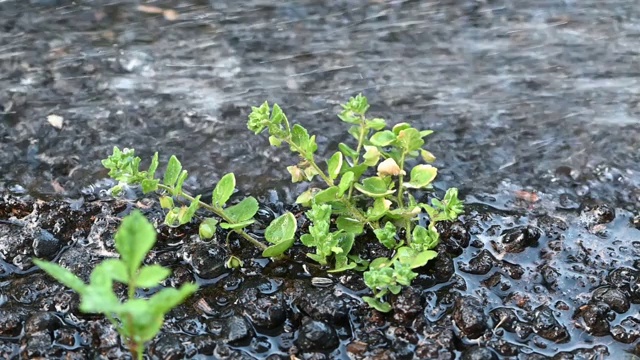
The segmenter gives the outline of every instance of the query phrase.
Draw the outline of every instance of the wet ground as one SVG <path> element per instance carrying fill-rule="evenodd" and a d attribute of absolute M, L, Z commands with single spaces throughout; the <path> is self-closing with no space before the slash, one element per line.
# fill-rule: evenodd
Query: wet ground
<path fill-rule="evenodd" d="M 341 102 L 362 91 L 372 103 L 371 113 L 394 122 L 405 121 L 436 130 L 429 143 L 441 169 L 437 187 L 459 186 L 469 205 L 468 215 L 446 235 L 439 261 L 425 268 L 418 285 L 395 301 L 395 315 L 384 317 L 367 309 L 357 299 L 364 287 L 356 274 L 346 275 L 327 288 L 312 288 L 311 276 L 298 264 L 270 264 L 256 260 L 240 273 L 228 273 L 218 267 L 220 254 L 190 237 L 194 230 L 163 234 L 166 240 L 154 259 L 174 267 L 174 283 L 195 278 L 208 286 L 171 316 L 163 335 L 151 348 L 158 358 L 180 358 L 197 353 L 219 358 L 263 357 L 292 350 L 300 358 L 411 358 L 492 359 L 521 353 L 520 357 L 590 358 L 639 356 L 640 219 L 633 220 L 640 208 L 640 116 L 639 88 L 640 9 L 634 1 L 297 1 L 158 1 L 149 5 L 175 10 L 178 19 L 138 11 L 134 1 L 93 1 L 35 0 L 0 2 L 0 192 L 72 200 L 70 205 L 5 198 L 0 204 L 0 219 L 25 218 L 22 225 L 0 224 L 0 313 L 0 353 L 9 357 L 121 357 L 117 336 L 102 319 L 78 314 L 75 297 L 30 267 L 31 255 L 54 257 L 81 275 L 90 272 L 86 257 L 97 261 L 113 251 L 111 234 L 127 205 L 96 200 L 91 186 L 107 176 L 99 163 L 115 146 L 134 147 L 144 158 L 159 150 L 164 160 L 175 153 L 194 177 L 187 186 L 194 191 L 212 186 L 225 172 L 234 171 L 243 192 L 290 203 L 297 193 L 284 169 L 293 158 L 245 129 L 249 107 L 267 100 L 281 104 L 290 118 L 320 135 L 320 148 L 332 147 L 345 138 L 335 116 Z M 309 305 L 301 295 L 316 292 L 318 302 Z"/>

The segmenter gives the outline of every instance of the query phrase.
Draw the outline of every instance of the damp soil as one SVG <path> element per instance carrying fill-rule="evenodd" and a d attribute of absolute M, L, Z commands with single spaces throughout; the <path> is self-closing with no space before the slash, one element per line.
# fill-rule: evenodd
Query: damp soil
<path fill-rule="evenodd" d="M 101 317 L 78 313 L 78 297 L 31 265 L 31 256 L 52 259 L 85 279 L 97 262 L 114 255 L 113 234 L 121 218 L 138 207 L 157 225 L 160 240 L 147 261 L 173 268 L 166 287 L 196 280 L 202 289 L 186 303 L 170 313 L 160 335 L 149 346 L 149 357 L 163 359 L 194 357 L 217 359 L 289 358 L 314 359 L 455 359 L 616 359 L 640 356 L 640 121 L 639 82 L 640 8 L 632 1 L 326 1 L 156 1 L 146 4 L 175 11 L 177 18 L 138 10 L 136 1 L 0 0 L 0 329 L 0 358 L 123 358 L 128 356 L 113 328 Z M 240 193 L 260 198 L 262 223 L 290 208 L 301 187 L 289 185 L 285 167 L 296 159 L 250 133 L 244 125 L 251 105 L 278 102 L 292 120 L 317 133 L 321 152 L 328 152 L 347 137 L 335 115 L 342 101 L 360 92 L 369 98 L 374 116 L 435 130 L 428 144 L 441 170 L 435 188 L 460 187 L 468 209 L 458 222 L 443 224 L 438 258 L 423 268 L 414 285 L 392 300 L 393 313 L 383 315 L 366 307 L 359 298 L 367 292 L 359 273 L 331 275 L 305 261 L 303 248 L 293 249 L 293 261 L 273 262 L 260 258 L 247 244 L 232 238 L 229 248 L 199 240 L 195 223 L 176 229 L 164 228 L 160 209 L 154 198 L 111 199 L 105 191 L 111 184 L 100 164 L 114 146 L 135 148 L 144 159 L 158 150 L 163 161 L 175 153 L 192 175 L 186 186 L 194 194 L 209 188 L 226 172 L 235 172 Z M 230 251 L 246 260 L 242 270 L 224 269 L 223 262 Z M 365 247 L 363 257 L 379 250 Z"/>

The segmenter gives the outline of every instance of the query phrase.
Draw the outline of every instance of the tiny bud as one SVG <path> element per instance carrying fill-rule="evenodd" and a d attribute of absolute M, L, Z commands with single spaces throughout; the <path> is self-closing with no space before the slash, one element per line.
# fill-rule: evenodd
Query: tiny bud
<path fill-rule="evenodd" d="M 230 256 L 230 258 L 226 261 L 225 266 L 225 267 L 230 268 L 240 268 L 244 265 L 243 261 L 238 258 L 234 256 Z"/>
<path fill-rule="evenodd" d="M 378 176 L 382 177 L 391 175 L 392 176 L 396 176 L 402 173 L 404 175 L 407 173 L 403 172 L 393 158 L 388 158 L 379 164 L 377 169 L 378 173 Z"/>
<path fill-rule="evenodd" d="M 214 229 L 210 226 L 208 224 L 202 223 L 199 227 L 199 235 L 201 239 L 206 240 L 210 239 L 213 237 L 214 233 Z"/>
<path fill-rule="evenodd" d="M 161 196 L 159 200 L 160 202 L 161 207 L 164 209 L 172 209 L 174 206 L 174 202 L 172 197 L 168 196 Z"/>
<path fill-rule="evenodd" d="M 303 171 L 297 166 L 293 165 L 294 166 L 288 166 L 287 169 L 288 171 L 291 175 L 291 181 L 294 183 L 300 182 L 305 180 L 305 175 Z"/>

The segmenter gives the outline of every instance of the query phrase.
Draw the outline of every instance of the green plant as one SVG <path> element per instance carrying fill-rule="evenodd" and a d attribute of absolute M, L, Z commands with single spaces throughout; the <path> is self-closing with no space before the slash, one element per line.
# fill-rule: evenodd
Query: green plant
<path fill-rule="evenodd" d="M 458 200 L 456 188 L 449 189 L 442 201 L 433 198 L 430 205 L 418 202 L 408 190 L 431 189 L 438 169 L 429 164 L 419 164 L 412 167 L 407 178 L 407 162 L 420 159 L 427 163 L 433 162 L 436 158 L 424 148 L 424 139 L 433 131 L 416 129 L 407 123 L 400 123 L 387 130 L 386 121 L 380 118 L 366 118 L 369 103 L 364 96 L 358 95 L 347 102 L 338 116 L 342 121 L 351 125 L 347 132 L 356 140 L 355 148 L 343 143 L 338 144 L 338 149 L 323 165 L 315 160 L 318 148 L 315 135 L 310 136 L 307 130 L 299 124 L 291 125 L 281 108 L 276 103 L 271 108 L 267 102 L 258 107 L 253 107 L 247 125 L 256 135 L 268 130 L 270 145 L 279 147 L 285 144 L 300 157 L 299 163 L 288 167 L 292 182 L 315 182 L 316 175 L 324 186 L 320 188 L 313 186 L 299 196 L 295 202 L 311 208 L 306 214 L 312 223 L 308 233 L 300 237 L 303 244 L 315 249 L 315 253 L 308 253 L 309 257 L 324 266 L 333 260 L 333 271 L 343 271 L 349 269 L 367 269 L 367 263 L 350 253 L 353 243 L 367 228 L 371 229 L 380 243 L 396 253 L 391 259 L 381 258 L 373 260 L 364 274 L 365 282 L 375 296 L 362 299 L 380 311 L 388 311 L 392 308 L 384 299 L 388 293 L 397 294 L 403 285 L 408 286 L 417 275 L 413 270 L 424 265 L 438 254 L 433 250 L 440 239 L 435 227 L 436 222 L 457 218 L 463 211 L 462 203 Z M 431 219 L 428 227 L 417 225 L 417 219 L 423 209 Z M 332 228 L 332 217 L 336 223 Z M 401 239 L 399 233 L 405 234 Z"/>
<path fill-rule="evenodd" d="M 178 305 L 197 290 L 197 284 L 184 284 L 179 289 L 163 288 L 148 299 L 136 298 L 136 289 L 155 288 L 170 275 L 170 270 L 159 265 L 149 265 L 141 266 L 145 257 L 156 241 L 156 231 L 140 212 L 136 211 L 124 218 L 115 236 L 115 245 L 121 259 L 106 259 L 96 266 L 90 276 L 89 284 L 84 283 L 81 279 L 61 266 L 34 258 L 34 263 L 55 279 L 77 292 L 81 296 L 80 311 L 87 313 L 101 313 L 112 323 L 127 344 L 132 354 L 139 359 L 143 358 L 144 344 L 154 338 L 163 325 L 165 314 Z M 113 281 L 128 285 L 128 295 L 126 302 L 120 302 L 113 289 Z"/>
<path fill-rule="evenodd" d="M 175 156 L 171 156 L 162 180 L 156 177 L 156 171 L 159 164 L 157 152 L 154 155 L 147 171 L 140 170 L 141 159 L 135 155 L 135 150 L 126 148 L 122 150 L 115 146 L 112 155 L 102 161 L 103 166 L 109 169 L 109 176 L 120 183 L 111 189 L 113 196 L 120 194 L 125 186 L 141 186 L 143 193 L 160 192 L 160 204 L 162 208 L 166 209 L 165 224 L 172 227 L 176 227 L 190 222 L 199 209 L 205 209 L 217 215 L 222 221 L 212 217 L 202 219 L 199 226 L 199 234 L 202 239 L 209 239 L 213 237 L 217 226 L 236 233 L 249 242 L 263 251 L 263 256 L 270 257 L 278 256 L 283 253 L 276 250 L 285 248 L 283 244 L 291 246 L 296 228 L 296 221 L 291 222 L 292 214 L 286 213 L 274 221 L 277 224 L 289 226 L 286 231 L 280 233 L 271 231 L 266 234 L 266 240 L 273 245 L 269 247 L 247 233 L 243 229 L 255 222 L 254 217 L 260 206 L 254 197 L 247 197 L 234 205 L 226 206 L 234 191 L 236 183 L 234 173 L 225 174 L 216 185 L 212 193 L 212 201 L 210 205 L 200 200 L 200 195 L 194 197 L 183 190 L 183 185 L 188 177 L 188 172 L 182 168 L 180 161 Z M 238 258 L 232 257 L 227 262 L 228 267 L 240 267 L 242 262 Z M 176 206 L 173 198 L 182 198 L 188 201 L 189 205 Z"/>

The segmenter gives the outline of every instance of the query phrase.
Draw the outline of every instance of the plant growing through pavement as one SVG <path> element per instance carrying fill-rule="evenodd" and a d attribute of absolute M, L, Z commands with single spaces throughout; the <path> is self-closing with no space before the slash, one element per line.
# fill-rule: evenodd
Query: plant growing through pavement
<path fill-rule="evenodd" d="M 316 249 L 307 256 L 323 265 L 332 263 L 334 272 L 351 269 L 367 270 L 364 274 L 365 283 L 373 292 L 373 297 L 362 297 L 368 304 L 381 311 L 388 312 L 392 308 L 385 298 L 388 293 L 397 294 L 417 276 L 414 269 L 423 266 L 438 254 L 433 250 L 440 240 L 435 225 L 438 221 L 454 220 L 463 212 L 463 204 L 459 201 L 457 188 L 448 189 L 442 201 L 433 198 L 430 204 L 418 202 L 408 190 L 431 188 L 438 169 L 430 165 L 436 158 L 424 148 L 424 139 L 433 131 L 416 129 L 407 123 L 400 123 L 387 130 L 386 120 L 378 118 L 366 118 L 369 103 L 364 96 L 358 95 L 347 102 L 338 116 L 342 121 L 351 125 L 347 131 L 355 140 L 355 148 L 341 142 L 336 152 L 323 164 L 315 160 L 315 154 L 318 148 L 315 135 L 310 136 L 307 130 L 299 124 L 291 124 L 277 103 L 272 107 L 266 102 L 259 107 L 253 107 L 248 122 L 248 128 L 256 134 L 268 131 L 270 145 L 279 147 L 285 144 L 300 157 L 299 163 L 288 167 L 292 182 L 312 182 L 317 176 L 323 184 L 322 188 L 312 187 L 297 198 L 296 202 L 311 208 L 306 214 L 313 224 L 301 240 L 304 245 Z M 366 230 L 371 229 L 380 243 L 394 252 L 394 257 L 374 259 L 370 264 L 350 253 L 356 239 Z M 428 214 L 430 222 L 427 228 L 418 224 L 418 217 L 423 210 Z M 420 158 L 426 163 L 413 166 L 407 178 L 407 162 Z M 284 252 L 287 248 L 284 243 L 277 250 Z M 335 217 L 335 227 L 331 226 Z"/>
<path fill-rule="evenodd" d="M 127 344 L 130 351 L 135 358 L 143 359 L 145 343 L 154 338 L 163 325 L 165 314 L 178 305 L 197 290 L 197 284 L 183 284 L 179 289 L 165 288 L 146 299 L 136 297 L 136 289 L 156 288 L 171 274 L 170 270 L 159 265 L 142 265 L 144 259 L 156 241 L 156 231 L 140 212 L 136 211 L 124 218 L 115 236 L 115 245 L 121 259 L 106 259 L 96 266 L 90 276 L 89 284 L 84 283 L 81 279 L 61 266 L 45 261 L 34 259 L 36 265 L 60 282 L 77 292 L 81 296 L 80 311 L 87 313 L 101 313 L 110 321 Z M 128 285 L 128 295 L 126 302 L 120 302 L 113 289 L 114 281 Z"/>

